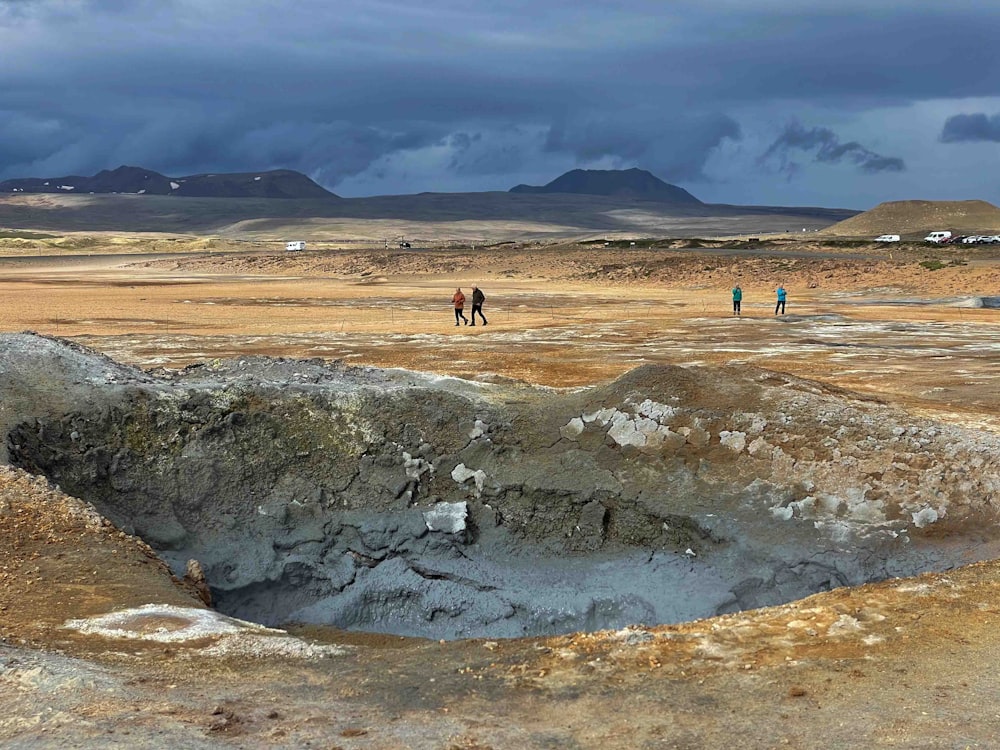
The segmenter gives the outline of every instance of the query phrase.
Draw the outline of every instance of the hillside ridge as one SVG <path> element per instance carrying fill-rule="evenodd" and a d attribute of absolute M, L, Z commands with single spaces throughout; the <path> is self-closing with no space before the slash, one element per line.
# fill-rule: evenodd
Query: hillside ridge
<path fill-rule="evenodd" d="M 630 197 L 693 205 L 702 205 L 701 201 L 684 189 L 663 181 L 648 171 L 637 168 L 624 170 L 593 170 L 575 169 L 565 173 L 544 186 L 518 185 L 510 189 L 510 193 L 559 193 Z"/>
<path fill-rule="evenodd" d="M 135 166 L 122 165 L 112 170 L 103 170 L 92 176 L 73 175 L 48 178 L 16 178 L 0 182 L 0 193 L 103 194 L 139 194 L 193 197 L 242 198 L 337 198 L 335 194 L 327 190 L 302 173 L 286 169 L 239 173 L 207 173 L 177 177 L 169 177 L 155 171 Z"/>
<path fill-rule="evenodd" d="M 840 236 L 864 236 L 891 233 L 917 240 L 930 231 L 949 230 L 960 234 L 981 233 L 1000 231 L 1000 208 L 984 200 L 945 201 L 905 200 L 884 202 L 867 211 L 837 223 L 824 230 L 822 234 Z"/>

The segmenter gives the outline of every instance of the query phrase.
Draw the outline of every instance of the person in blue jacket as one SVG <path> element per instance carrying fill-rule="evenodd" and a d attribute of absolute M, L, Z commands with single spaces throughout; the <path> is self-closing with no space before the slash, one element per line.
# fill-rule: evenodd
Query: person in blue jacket
<path fill-rule="evenodd" d="M 781 315 L 785 313 L 786 298 L 787 294 L 783 286 L 780 283 L 776 290 L 777 301 L 774 314 L 778 316 L 780 308 Z"/>
<path fill-rule="evenodd" d="M 741 310 L 742 290 L 738 283 L 732 290 L 733 311 L 733 315 L 741 316 Z"/>

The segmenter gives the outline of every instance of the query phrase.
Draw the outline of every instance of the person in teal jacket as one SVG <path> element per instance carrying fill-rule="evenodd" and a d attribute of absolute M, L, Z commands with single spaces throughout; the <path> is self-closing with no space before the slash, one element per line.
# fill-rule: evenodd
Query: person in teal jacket
<path fill-rule="evenodd" d="M 733 315 L 741 316 L 742 288 L 737 284 L 732 290 L 733 310 Z"/>
<path fill-rule="evenodd" d="M 775 310 L 775 315 L 778 315 L 780 310 L 781 314 L 785 314 L 786 297 L 787 295 L 786 291 L 780 283 L 776 290 L 777 300 Z"/>

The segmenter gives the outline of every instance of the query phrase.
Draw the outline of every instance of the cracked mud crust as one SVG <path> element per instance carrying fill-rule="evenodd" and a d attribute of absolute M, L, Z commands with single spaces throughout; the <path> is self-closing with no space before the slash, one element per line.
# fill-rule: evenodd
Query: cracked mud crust
<path fill-rule="evenodd" d="M 536 639 L 437 642 L 298 629 L 298 638 L 350 643 L 321 659 L 217 653 L 212 638 L 174 643 L 77 633 L 58 626 L 65 591 L 49 587 L 50 597 L 26 595 L 33 583 L 5 576 L 0 587 L 5 622 L 0 655 L 0 738 L 10 747 L 182 745 L 192 747 L 294 747 L 318 743 L 348 747 L 684 747 L 711 747 L 738 739 L 744 747 L 855 747 L 859 746 L 989 747 L 1000 728 L 995 708 L 1000 572 L 992 561 L 950 572 L 826 592 L 792 604 L 668 627 L 633 626 L 611 631 Z M 87 535 L 99 540 L 109 529 L 79 505 L 38 481 L 6 471 L 2 486 L 44 512 L 17 517 L 16 525 L 4 524 L 3 546 L 19 550 L 3 559 L 6 567 L 35 548 Z M 106 595 L 124 603 L 155 595 L 175 599 L 183 609 L 194 604 L 136 542 L 127 539 L 117 551 L 141 563 L 110 591 L 88 586 L 77 611 L 107 607 Z M 71 567 L 115 579 L 121 563 L 95 543 L 86 544 Z"/>

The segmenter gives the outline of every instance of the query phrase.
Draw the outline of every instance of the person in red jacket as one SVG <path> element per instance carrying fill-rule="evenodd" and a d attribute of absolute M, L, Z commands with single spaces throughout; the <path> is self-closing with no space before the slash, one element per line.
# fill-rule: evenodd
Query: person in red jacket
<path fill-rule="evenodd" d="M 454 305 L 455 317 L 455 325 L 458 326 L 460 317 L 464 324 L 468 325 L 468 320 L 464 315 L 463 309 L 464 311 L 465 296 L 462 292 L 461 288 L 457 288 L 452 300 Z"/>

